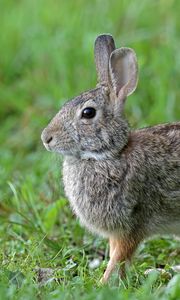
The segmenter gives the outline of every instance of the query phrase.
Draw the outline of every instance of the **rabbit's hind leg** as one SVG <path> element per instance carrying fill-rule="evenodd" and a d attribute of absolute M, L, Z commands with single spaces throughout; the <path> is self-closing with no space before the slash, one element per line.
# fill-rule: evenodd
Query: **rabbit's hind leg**
<path fill-rule="evenodd" d="M 118 241 L 114 238 L 110 238 L 109 241 L 109 249 L 110 247 L 109 252 L 110 260 L 113 255 L 114 251 L 116 247 L 116 242 Z"/>
<path fill-rule="evenodd" d="M 137 244 L 128 240 L 125 241 L 121 239 L 110 238 L 110 259 L 109 261 L 106 269 L 103 276 L 100 281 L 102 284 L 107 283 L 108 280 L 111 274 L 115 268 L 118 262 L 125 262 L 126 260 L 130 260 L 130 259 L 136 248 Z M 125 266 L 123 263 L 121 273 L 120 271 L 121 276 L 125 274 Z"/>

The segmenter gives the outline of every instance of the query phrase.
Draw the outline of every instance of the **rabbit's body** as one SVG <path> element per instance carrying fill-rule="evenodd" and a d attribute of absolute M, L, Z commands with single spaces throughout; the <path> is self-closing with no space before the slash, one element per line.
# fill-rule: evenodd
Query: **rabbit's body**
<path fill-rule="evenodd" d="M 65 191 L 73 209 L 83 225 L 91 231 L 109 238 L 110 244 L 110 260 L 101 281 L 106 282 L 117 263 L 130 259 L 138 244 L 145 238 L 154 234 L 163 233 L 180 235 L 180 122 L 162 125 L 131 131 L 123 113 L 126 97 L 134 91 L 137 85 L 138 71 L 136 55 L 132 49 L 128 48 L 115 49 L 113 38 L 109 35 L 101 35 L 95 41 L 95 59 L 99 82 L 98 86 L 94 89 L 83 93 L 64 105 L 63 107 L 44 130 L 42 134 L 42 139 L 47 150 L 61 153 L 65 156 L 63 172 Z"/>
<path fill-rule="evenodd" d="M 72 207 L 82 223 L 90 230 L 104 236 L 131 236 L 136 239 L 138 235 L 141 239 L 150 235 L 160 233 L 171 233 L 180 234 L 180 164 L 179 160 L 180 156 L 180 123 L 175 123 L 170 125 L 166 124 L 137 130 L 130 133 L 128 142 L 116 157 L 105 159 L 98 157 L 98 159 L 92 158 L 86 159 L 70 156 L 65 158 L 63 170 L 65 191 L 70 201 Z"/>

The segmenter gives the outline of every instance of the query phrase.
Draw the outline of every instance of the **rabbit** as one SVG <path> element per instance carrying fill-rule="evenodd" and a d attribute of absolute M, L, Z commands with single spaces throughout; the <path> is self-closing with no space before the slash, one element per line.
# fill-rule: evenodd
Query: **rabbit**
<path fill-rule="evenodd" d="M 130 261 L 138 245 L 145 239 L 156 234 L 173 234 L 180 235 L 180 122 L 159 125 L 135 130 L 131 130 L 127 120 L 124 115 L 124 107 L 127 97 L 135 91 L 138 80 L 138 67 L 136 55 L 133 49 L 123 47 L 116 50 L 113 38 L 110 34 L 102 34 L 96 38 L 94 50 L 98 81 L 96 88 L 83 93 L 66 103 L 43 131 L 41 137 L 46 149 L 64 155 L 63 172 L 64 189 L 73 210 L 82 223 L 89 231 L 109 239 L 110 251 L 110 258 L 103 276 L 101 282 L 106 283 L 117 264 L 121 263 L 121 275 L 125 274 L 124 263 Z"/>

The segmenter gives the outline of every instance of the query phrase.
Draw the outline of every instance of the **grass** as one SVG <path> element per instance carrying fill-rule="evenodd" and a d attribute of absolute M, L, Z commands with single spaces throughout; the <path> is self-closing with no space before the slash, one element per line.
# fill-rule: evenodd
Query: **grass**
<path fill-rule="evenodd" d="M 171 0 L 151 1 L 114 1 L 98 0 L 86 1 L 78 0 L 74 1 L 26 0 L 17 1 L 9 0 L 1 0 L 0 21 L 1 26 L 0 43 L 0 118 L 1 125 L 0 136 L 0 261 L 0 299 L 85 299 L 154 299 L 180 299 L 180 276 L 170 268 L 180 262 L 179 242 L 170 237 L 157 237 L 142 244 L 138 250 L 129 271 L 126 282 L 117 285 L 115 275 L 111 280 L 110 285 L 103 287 L 99 285 L 99 280 L 107 262 L 108 254 L 107 242 L 86 232 L 74 217 L 64 196 L 61 178 L 61 158 L 46 152 L 40 141 L 40 135 L 43 128 L 66 100 L 95 85 L 96 80 L 95 67 L 93 61 L 93 42 L 98 33 L 109 32 L 114 35 L 117 45 L 131 47 L 136 50 L 140 67 L 140 80 L 136 93 L 128 99 L 126 111 L 132 127 L 137 127 L 178 120 L 180 116 L 179 96 L 180 66 L 179 38 L 180 24 L 179 14 L 180 2 Z M 163 274 L 156 271 L 147 276 L 143 275 L 147 269 L 160 267 L 167 271 Z M 102 262 L 98 268 L 91 269 L 89 265 L 95 258 Z M 43 268 L 47 268 L 48 275 L 43 274 Z"/>

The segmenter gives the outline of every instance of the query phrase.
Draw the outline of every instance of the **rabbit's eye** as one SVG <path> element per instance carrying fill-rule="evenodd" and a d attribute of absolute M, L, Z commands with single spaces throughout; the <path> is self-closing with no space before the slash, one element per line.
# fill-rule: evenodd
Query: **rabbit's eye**
<path fill-rule="evenodd" d="M 96 110 L 92 107 L 89 107 L 85 108 L 82 112 L 82 118 L 84 118 L 88 119 L 93 118 L 96 114 Z"/>

